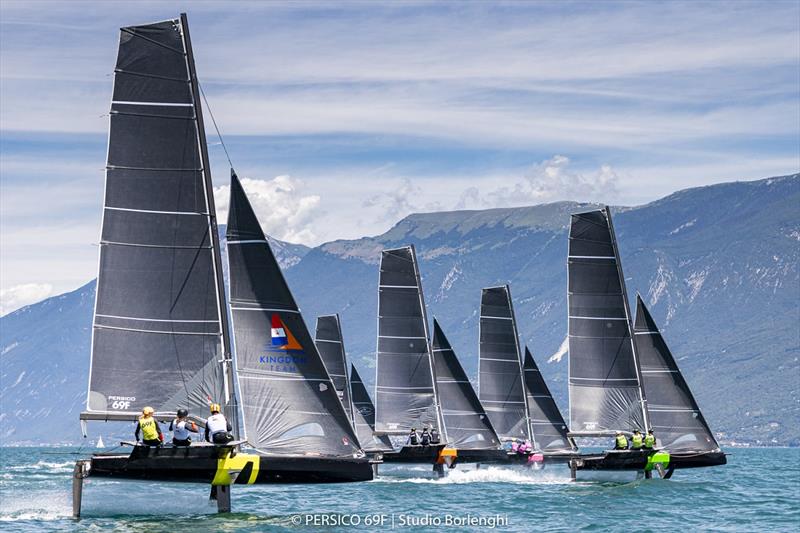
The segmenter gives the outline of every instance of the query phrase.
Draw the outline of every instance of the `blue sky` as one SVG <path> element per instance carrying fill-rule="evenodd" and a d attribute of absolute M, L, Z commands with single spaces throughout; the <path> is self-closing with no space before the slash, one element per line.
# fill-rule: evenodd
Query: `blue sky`
<path fill-rule="evenodd" d="M 278 238 L 309 244 L 381 233 L 408 212 L 526 205 L 566 199 L 637 205 L 687 187 L 796 172 L 800 166 L 800 12 L 799 2 L 479 2 L 401 3 L 358 2 L 336 6 L 311 2 L 9 2 L 0 2 L 0 223 L 2 312 L 81 285 L 95 275 L 111 85 L 119 27 L 169 18 L 188 11 L 199 76 L 231 155 L 267 231 Z M 227 163 L 212 131 L 208 132 L 221 216 L 227 205 Z"/>

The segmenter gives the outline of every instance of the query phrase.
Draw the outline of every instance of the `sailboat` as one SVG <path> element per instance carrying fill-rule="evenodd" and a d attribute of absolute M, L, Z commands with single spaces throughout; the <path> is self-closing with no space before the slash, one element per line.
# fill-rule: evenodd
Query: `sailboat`
<path fill-rule="evenodd" d="M 574 456 L 577 452 L 577 447 L 569 435 L 569 430 L 557 405 L 530 351 L 526 345 L 523 368 L 527 407 L 529 415 L 530 431 L 533 438 L 534 450 L 541 453 L 551 461 L 559 457 L 566 458 Z"/>
<path fill-rule="evenodd" d="M 270 399 L 272 409 L 291 399 L 288 392 L 255 394 L 264 387 L 251 386 L 262 378 L 248 366 L 258 332 L 246 329 L 268 313 L 288 323 L 316 375 L 324 369 L 296 309 L 290 309 L 285 300 L 274 302 L 279 311 L 269 312 L 254 309 L 249 319 L 236 315 L 239 373 L 233 364 L 219 240 L 200 96 L 186 14 L 177 19 L 121 28 L 111 107 L 105 193 L 86 411 L 80 417 L 85 436 L 87 420 L 135 421 L 145 406 L 153 406 L 157 420 L 170 420 L 179 408 L 188 409 L 194 421 L 202 422 L 211 403 L 219 403 L 239 437 L 251 430 L 250 442 L 259 453 L 238 453 L 239 439 L 226 446 L 152 447 L 134 445 L 129 453 L 101 453 L 76 463 L 73 486 L 73 514 L 80 515 L 82 480 L 86 476 L 154 480 L 203 482 L 213 484 L 220 510 L 230 509 L 229 484 L 305 481 L 345 481 L 371 479 L 371 470 L 365 458 L 273 455 L 292 440 L 276 431 L 292 422 L 262 410 L 262 401 Z M 274 271 L 267 245 L 232 247 L 244 251 L 244 260 L 231 260 L 233 297 L 241 297 L 239 280 Z M 252 301 L 239 301 L 239 307 L 269 307 L 259 297 L 290 294 L 282 278 L 261 281 Z M 340 403 L 336 401 L 346 427 L 336 428 L 349 443 L 340 446 L 352 455 L 360 452 Z M 242 192 L 231 200 L 240 213 L 249 209 Z M 237 374 L 244 421 L 240 424 L 236 390 Z M 265 260 L 261 265 L 252 264 L 251 257 Z M 340 439 L 336 429 L 325 435 Z"/>
<path fill-rule="evenodd" d="M 645 336 L 651 336 L 650 341 L 660 340 L 660 336 L 654 336 L 655 325 L 646 321 L 643 308 L 639 335 L 634 335 L 626 288 L 616 238 L 609 208 L 572 215 L 570 226 L 568 256 L 569 384 L 571 437 L 612 437 L 618 431 L 629 434 L 637 429 L 646 432 L 654 428 L 648 403 L 648 391 L 657 396 L 656 411 L 661 424 L 668 424 L 668 407 L 675 394 L 683 394 L 687 407 L 700 415 L 682 379 L 664 380 L 654 376 L 656 371 L 677 369 L 662 340 L 657 350 L 647 343 Z M 643 471 L 648 478 L 654 469 L 666 477 L 675 468 L 689 466 L 688 462 L 675 462 L 667 449 L 653 450 L 611 450 L 598 454 L 581 455 L 570 462 L 574 478 L 577 470 L 628 470 Z M 644 374 L 643 361 L 648 361 L 648 374 Z M 643 359 L 642 349 L 648 349 Z"/>
<path fill-rule="evenodd" d="M 350 379 L 351 395 L 353 406 L 353 423 L 363 450 L 369 454 L 374 454 L 378 459 L 382 459 L 384 452 L 393 451 L 393 447 L 388 435 L 375 435 L 375 412 L 374 405 L 364 384 L 355 366 L 351 365 Z"/>
<path fill-rule="evenodd" d="M 399 248 L 383 250 L 380 264 L 375 406 L 375 433 L 406 439 L 412 430 L 420 431 L 424 428 L 436 428 L 441 436 L 441 444 L 426 446 L 402 445 L 397 451 L 384 453 L 383 462 L 420 463 L 433 464 L 438 473 L 445 461 L 452 463 L 455 457 L 454 450 L 445 451 L 447 433 L 438 398 L 437 387 L 430 348 L 427 317 L 416 254 L 413 245 Z"/>
<path fill-rule="evenodd" d="M 459 463 L 470 462 L 506 462 L 507 454 L 501 447 L 500 437 L 496 433 L 486 412 L 456 355 L 436 318 L 433 322 L 434 330 L 432 348 L 437 388 L 444 421 L 450 446 L 457 450 Z"/>
<path fill-rule="evenodd" d="M 101 448 L 105 448 L 105 445 L 103 441 L 102 436 L 99 436 L 96 444 L 96 448 L 101 449 Z"/>

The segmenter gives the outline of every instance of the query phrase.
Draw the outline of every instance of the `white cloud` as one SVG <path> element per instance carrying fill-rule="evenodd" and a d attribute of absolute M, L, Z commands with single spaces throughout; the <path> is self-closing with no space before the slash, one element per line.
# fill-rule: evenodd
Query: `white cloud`
<path fill-rule="evenodd" d="M 286 241 L 305 244 L 318 244 L 316 235 L 313 228 L 321 197 L 311 194 L 303 194 L 304 185 L 302 181 L 283 174 L 270 180 L 246 178 L 241 179 L 242 185 L 265 233 L 275 238 Z M 230 186 L 224 186 L 213 189 L 219 220 L 226 221 L 229 206 Z"/>
<path fill-rule="evenodd" d="M 53 289 L 52 285 L 45 283 L 27 283 L 0 290 L 0 317 L 24 306 L 37 302 L 51 295 Z"/>
<path fill-rule="evenodd" d="M 569 348 L 569 337 L 567 336 L 564 340 L 560 346 L 557 351 L 548 358 L 547 363 L 556 363 L 560 362 L 564 355 L 568 354 Z"/>

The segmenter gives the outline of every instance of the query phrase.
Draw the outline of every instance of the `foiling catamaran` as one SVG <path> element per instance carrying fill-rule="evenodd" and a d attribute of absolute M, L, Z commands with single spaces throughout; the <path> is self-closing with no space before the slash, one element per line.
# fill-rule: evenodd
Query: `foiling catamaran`
<path fill-rule="evenodd" d="M 534 454 L 507 453 L 510 462 L 529 462 L 533 458 L 537 464 L 546 462 L 565 462 L 576 454 L 577 450 L 556 404 L 530 352 L 526 346 L 524 362 L 521 357 L 518 331 L 509 285 L 482 289 L 479 325 L 479 383 L 480 399 L 500 437 L 507 445 L 513 441 L 532 442 Z"/>
<path fill-rule="evenodd" d="M 646 432 L 653 429 L 658 442 L 655 450 L 611 450 L 596 454 L 583 454 L 570 460 L 573 479 L 579 470 L 604 471 L 625 470 L 643 472 L 649 478 L 655 468 L 662 477 L 669 478 L 675 469 L 726 464 L 725 455 L 720 449 L 660 333 L 641 299 L 637 296 L 637 313 L 635 328 L 632 323 L 618 248 L 610 212 L 607 208 L 573 215 L 571 220 L 568 255 L 568 316 L 570 423 L 572 437 L 612 437 L 619 431 L 628 434 L 637 429 Z"/>
<path fill-rule="evenodd" d="M 73 486 L 73 513 L 80 514 L 83 477 L 210 483 L 220 511 L 230 510 L 230 484 L 358 481 L 372 479 L 372 471 L 286 283 L 237 178 L 233 175 L 227 233 L 233 327 L 237 355 L 234 363 L 209 162 L 199 90 L 185 13 L 178 19 L 121 29 L 113 92 L 87 406 L 81 417 L 84 434 L 87 420 L 135 421 L 146 404 L 154 406 L 158 420 L 172 419 L 178 408 L 186 408 L 199 423 L 211 404 L 220 402 L 239 439 L 227 445 L 194 444 L 189 447 L 150 447 L 133 444 L 130 453 L 106 452 L 76 463 Z M 255 448 L 251 453 L 238 452 L 244 442 Z"/>

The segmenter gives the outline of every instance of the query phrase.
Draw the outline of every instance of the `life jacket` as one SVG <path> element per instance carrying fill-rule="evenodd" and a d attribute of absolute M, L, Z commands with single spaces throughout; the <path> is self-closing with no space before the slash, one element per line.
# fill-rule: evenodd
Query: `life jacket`
<path fill-rule="evenodd" d="M 656 440 L 654 436 L 655 435 L 649 434 L 645 436 L 644 441 L 644 446 L 647 448 L 653 448 L 655 445 Z"/>
<path fill-rule="evenodd" d="M 616 437 L 616 448 L 619 449 L 627 449 L 628 445 L 628 443 L 627 438 L 623 435 L 619 435 L 617 436 Z"/>
<path fill-rule="evenodd" d="M 156 420 L 150 416 L 142 416 L 138 418 L 139 422 L 139 425 L 142 431 L 143 440 L 157 440 L 159 437 Z"/>
<path fill-rule="evenodd" d="M 173 437 L 178 440 L 187 440 L 189 437 L 189 430 L 186 425 L 190 425 L 190 421 L 175 419 L 173 423 Z"/>
<path fill-rule="evenodd" d="M 643 442 L 643 438 L 641 434 L 639 433 L 635 433 L 632 437 L 632 448 L 634 449 L 638 449 L 642 447 Z"/>
<path fill-rule="evenodd" d="M 227 432 L 227 422 L 225 418 L 220 412 L 209 417 L 206 422 L 206 425 L 211 435 L 221 432 Z"/>

